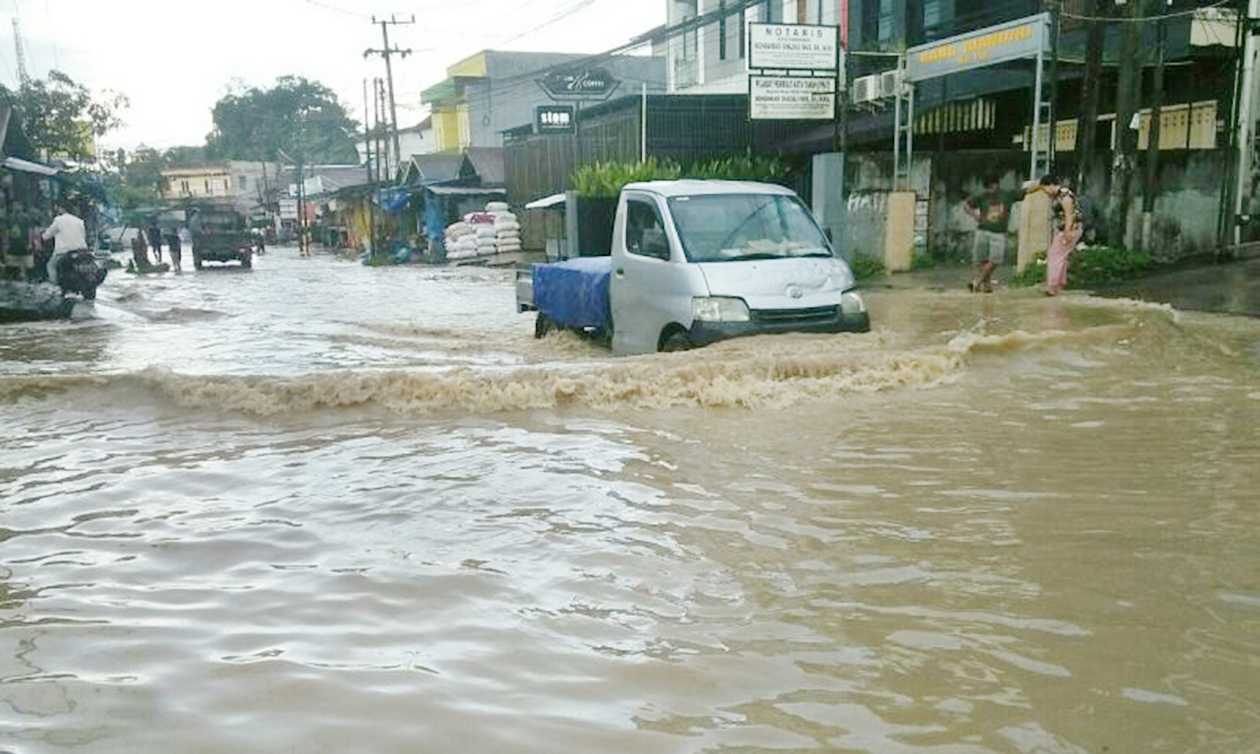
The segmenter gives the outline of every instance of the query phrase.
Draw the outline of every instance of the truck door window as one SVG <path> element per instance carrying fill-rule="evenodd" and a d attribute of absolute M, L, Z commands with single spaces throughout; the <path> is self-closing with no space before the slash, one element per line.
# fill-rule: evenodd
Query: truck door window
<path fill-rule="evenodd" d="M 662 221 L 656 206 L 648 200 L 630 199 L 627 202 L 626 247 L 628 252 L 636 255 L 651 257 L 667 261 L 670 257 L 669 245 Z"/>

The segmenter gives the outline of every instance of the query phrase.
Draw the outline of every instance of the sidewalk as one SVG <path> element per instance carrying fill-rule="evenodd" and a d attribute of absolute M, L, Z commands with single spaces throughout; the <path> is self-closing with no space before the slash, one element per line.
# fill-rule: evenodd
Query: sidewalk
<path fill-rule="evenodd" d="M 1200 266 L 1162 272 L 1130 282 L 1094 291 L 1099 296 L 1136 299 L 1169 304 L 1178 309 L 1260 317 L 1260 258 L 1250 260 Z M 881 276 L 859 283 L 866 290 L 906 290 L 919 289 L 936 290 L 965 289 L 966 283 L 974 273 L 971 267 L 957 264 L 942 264 L 930 269 Z M 998 271 L 999 295 L 1013 271 L 1010 267 Z"/>
<path fill-rule="evenodd" d="M 1170 304 L 1177 309 L 1260 317 L 1260 258 L 1243 261 L 1224 263 L 1161 273 L 1125 284 L 1098 291 L 1098 295 L 1113 297 L 1125 297 Z"/>

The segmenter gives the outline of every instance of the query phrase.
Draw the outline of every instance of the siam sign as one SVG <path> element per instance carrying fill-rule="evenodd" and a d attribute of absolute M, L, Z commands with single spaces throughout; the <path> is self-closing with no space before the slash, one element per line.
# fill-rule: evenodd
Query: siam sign
<path fill-rule="evenodd" d="M 1048 40 L 1048 15 L 1042 14 L 907 50 L 907 78 L 911 83 L 1015 59 L 1034 57 L 1047 51 Z"/>

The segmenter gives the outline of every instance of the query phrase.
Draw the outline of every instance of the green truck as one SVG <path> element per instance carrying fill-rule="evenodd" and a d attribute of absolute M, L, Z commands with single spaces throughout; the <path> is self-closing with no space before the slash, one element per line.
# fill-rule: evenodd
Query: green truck
<path fill-rule="evenodd" d="M 189 226 L 192 236 L 192 256 L 195 269 L 200 270 L 205 262 L 223 263 L 238 262 L 242 268 L 252 268 L 252 260 L 255 249 L 255 241 L 246 217 L 233 206 L 225 204 L 199 203 L 188 208 Z"/>

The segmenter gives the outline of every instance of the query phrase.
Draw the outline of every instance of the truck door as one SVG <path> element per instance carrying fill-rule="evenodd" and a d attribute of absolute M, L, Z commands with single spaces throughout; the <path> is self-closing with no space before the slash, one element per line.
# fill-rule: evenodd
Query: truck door
<path fill-rule="evenodd" d="M 614 350 L 619 353 L 654 353 L 660 333 L 670 320 L 665 299 L 662 295 L 672 287 L 671 245 L 656 199 L 649 195 L 630 194 L 626 198 L 623 219 L 614 230 L 614 251 L 611 292 L 611 302 L 614 325 Z"/>

